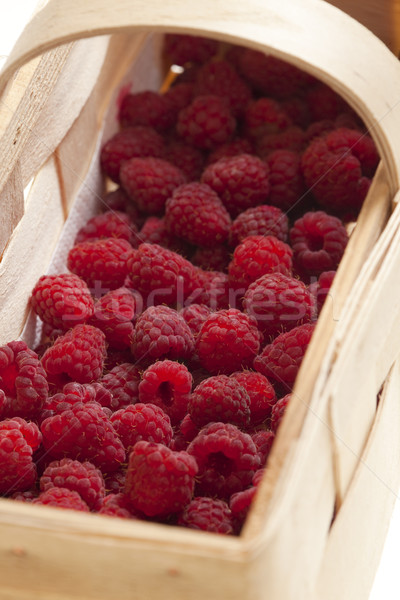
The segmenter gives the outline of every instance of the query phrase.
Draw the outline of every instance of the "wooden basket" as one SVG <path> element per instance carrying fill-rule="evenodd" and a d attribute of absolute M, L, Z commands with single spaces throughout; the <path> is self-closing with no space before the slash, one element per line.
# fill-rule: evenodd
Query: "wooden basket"
<path fill-rule="evenodd" d="M 260 489 L 241 535 L 237 539 L 150 523 L 121 520 L 0 500 L 1 599 L 80 600 L 204 600 L 283 600 L 362 600 L 368 598 L 400 480 L 400 404 L 397 399 L 400 382 L 400 363 L 395 361 L 400 347 L 400 216 L 398 207 L 400 175 L 400 64 L 387 46 L 362 25 L 323 0 L 264 0 L 238 1 L 204 0 L 196 7 L 184 0 L 122 0 L 112 3 L 101 0 L 53 0 L 29 22 L 0 75 L 1 106 L 0 119 L 1 282 L 0 293 L 1 344 L 31 332 L 26 310 L 29 294 L 38 277 L 50 268 L 59 268 L 78 217 L 89 215 L 102 184 L 97 155 L 99 146 L 115 127 L 115 118 L 108 112 L 121 86 L 131 79 L 135 89 L 158 88 L 164 76 L 160 47 L 163 32 L 187 32 L 241 44 L 276 55 L 315 75 L 342 95 L 362 117 L 376 143 L 382 159 L 336 277 L 297 380 L 293 397 L 278 433 Z M 23 192 L 33 181 L 29 194 Z"/>

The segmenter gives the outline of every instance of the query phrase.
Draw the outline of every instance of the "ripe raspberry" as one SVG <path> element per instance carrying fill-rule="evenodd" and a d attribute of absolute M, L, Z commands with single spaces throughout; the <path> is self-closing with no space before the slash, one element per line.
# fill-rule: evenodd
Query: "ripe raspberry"
<path fill-rule="evenodd" d="M 216 422 L 207 424 L 189 445 L 188 452 L 196 459 L 199 469 L 196 486 L 196 495 L 209 496 L 226 500 L 234 493 L 245 489 L 251 482 L 254 473 L 259 467 L 259 459 L 255 445 L 249 435 L 241 431 L 234 424 Z"/>
<path fill-rule="evenodd" d="M 228 535 L 233 533 L 232 518 L 231 511 L 228 505 L 225 501 L 208 497 L 195 497 L 185 508 L 179 517 L 178 521 L 178 525 L 192 529 L 207 531 L 215 533 L 224 534 Z"/>
<path fill-rule="evenodd" d="M 268 133 L 260 137 L 257 141 L 257 153 L 264 161 L 269 155 L 269 154 L 276 150 L 290 150 L 296 152 L 302 151 L 305 143 L 305 133 L 299 126 L 291 126 L 281 132 L 275 133 Z"/>
<path fill-rule="evenodd" d="M 131 519 L 136 519 L 140 517 L 132 511 L 128 501 L 124 493 L 111 493 L 103 498 L 101 506 L 99 510 L 98 509 L 98 514 L 114 517 L 124 518 Z"/>
<path fill-rule="evenodd" d="M 230 230 L 229 241 L 231 247 L 235 247 L 247 237 L 252 236 L 273 236 L 284 242 L 287 240 L 289 227 L 287 217 L 278 207 L 267 205 L 261 205 L 256 207 L 248 209 L 240 214 L 233 222 Z"/>
<path fill-rule="evenodd" d="M 211 309 L 207 305 L 193 303 L 181 309 L 179 312 L 189 326 L 193 334 L 196 340 L 202 325 L 211 313 Z"/>
<path fill-rule="evenodd" d="M 203 170 L 205 161 L 204 154 L 201 150 L 192 145 L 179 140 L 173 139 L 168 145 L 166 149 L 166 156 L 169 161 L 182 171 L 188 181 L 194 181 L 199 179 Z"/>
<path fill-rule="evenodd" d="M 186 182 L 186 177 L 180 169 L 164 159 L 149 157 L 142 158 L 133 158 L 125 162 L 120 169 L 120 175 L 121 185 L 128 195 L 141 211 L 152 214 L 163 213 L 166 201 L 177 187 Z"/>
<path fill-rule="evenodd" d="M 243 302 L 243 308 L 245 312 L 255 318 L 259 329 L 263 333 L 265 341 L 283 331 L 287 331 L 312 320 L 316 315 L 315 299 L 304 283 L 298 279 L 281 274 L 276 273 L 263 275 L 249 286 L 246 291 Z"/>
<path fill-rule="evenodd" d="M 204 270 L 209 270 L 222 272 L 226 272 L 231 258 L 231 255 L 228 249 L 225 245 L 219 245 L 211 248 L 204 248 L 198 247 L 191 258 L 191 262 Z"/>
<path fill-rule="evenodd" d="M 151 365 L 144 371 L 139 387 L 139 401 L 145 403 L 152 403 L 160 407 L 170 418 L 173 425 L 179 423 L 186 414 L 189 399 L 192 387 L 192 376 L 186 366 L 177 362 L 169 360 L 158 361 Z"/>
<path fill-rule="evenodd" d="M 42 442 L 42 435 L 36 423 L 28 421 L 20 417 L 16 416 L 11 418 L 0 421 L 0 430 L 12 430 L 12 429 L 20 431 L 28 444 L 32 449 L 34 453 L 40 446 Z"/>
<path fill-rule="evenodd" d="M 263 374 L 269 379 L 277 383 L 286 390 L 291 390 L 294 383 L 306 350 L 311 339 L 314 328 L 314 324 L 305 324 L 297 327 L 276 337 L 269 345 L 265 346 L 261 353 L 254 361 L 254 368 L 259 372 Z"/>
<path fill-rule="evenodd" d="M 172 113 L 176 119 L 179 112 L 181 110 L 190 104 L 193 99 L 194 93 L 194 82 L 185 82 L 181 83 L 176 83 L 171 86 L 164 94 L 164 98 L 168 101 Z"/>
<path fill-rule="evenodd" d="M 196 475 L 198 470 L 195 459 L 185 451 L 175 452 L 163 445 L 139 440 L 135 445 L 130 454 L 126 480 L 125 493 L 133 508 L 142 512 L 149 517 L 164 516 L 180 512 L 192 499 Z"/>
<path fill-rule="evenodd" d="M 229 374 L 239 369 L 251 366 L 254 358 L 259 353 L 261 336 L 257 328 L 256 320 L 237 309 L 222 310 L 212 313 L 203 324 L 196 341 L 196 351 L 199 357 L 201 365 L 213 374 L 220 373 Z"/>
<path fill-rule="evenodd" d="M 120 107 L 118 116 L 120 124 L 124 128 L 128 127 L 141 126 L 151 127 L 162 133 L 170 128 L 174 123 L 174 115 L 167 98 L 163 95 L 151 90 L 146 90 L 140 92 L 127 94 L 123 99 Z"/>
<path fill-rule="evenodd" d="M 285 211 L 293 208 L 305 198 L 305 185 L 301 165 L 301 159 L 299 154 L 291 150 L 282 149 L 271 152 L 267 158 L 266 163 L 269 169 L 270 191 L 269 198 L 269 202 Z"/>
<path fill-rule="evenodd" d="M 103 173 L 109 177 L 114 182 L 119 183 L 119 176 L 120 168 L 123 162 L 134 157 L 142 157 L 151 156 L 161 158 L 164 156 L 165 149 L 163 137 L 150 127 L 138 126 L 136 127 L 130 127 L 116 133 L 102 146 L 100 153 L 100 163 Z"/>
<path fill-rule="evenodd" d="M 32 308 L 42 321 L 56 329 L 67 330 L 74 325 L 85 322 L 92 316 L 94 308 L 93 299 L 86 283 L 81 278 L 74 274 L 64 273 L 57 275 L 45 275 L 41 277 L 35 285 L 31 293 L 30 304 Z"/>
<path fill-rule="evenodd" d="M 260 464 L 265 465 L 267 461 L 268 456 L 275 438 L 275 433 L 270 430 L 261 430 L 257 431 L 251 435 L 252 439 L 255 444 L 257 448 L 260 459 Z M 253 485 L 257 485 L 254 482 L 254 477 L 253 480 Z"/>
<path fill-rule="evenodd" d="M 169 232 L 186 241 L 195 245 L 210 247 L 223 243 L 228 237 L 231 221 L 230 216 L 218 196 L 208 185 L 196 182 L 179 186 L 166 203 L 165 222 Z"/>
<path fill-rule="evenodd" d="M 0 427 L 0 493 L 3 495 L 9 495 L 14 492 L 19 492 L 27 490 L 32 486 L 36 479 L 36 467 L 32 459 L 32 448 L 25 438 L 21 430 L 17 428 L 4 428 Z"/>
<path fill-rule="evenodd" d="M 277 430 L 280 424 L 287 406 L 291 398 L 292 394 L 290 393 L 283 397 L 278 400 L 272 410 L 270 425 L 273 432 L 276 433 Z"/>
<path fill-rule="evenodd" d="M 249 396 L 250 400 L 250 426 L 254 426 L 263 422 L 270 416 L 271 410 L 276 400 L 275 390 L 267 378 L 260 373 L 249 371 L 241 371 L 230 374 L 230 377 L 239 383 L 245 389 Z"/>
<path fill-rule="evenodd" d="M 213 311 L 222 309 L 226 309 L 230 305 L 228 283 L 228 278 L 227 274 L 215 271 L 208 271 L 198 268 L 196 271 L 195 283 L 193 288 L 193 292 L 189 298 L 192 302 L 205 305 Z"/>
<path fill-rule="evenodd" d="M 130 405 L 113 413 L 110 419 L 128 454 L 137 442 L 143 440 L 150 442 L 163 444 L 169 446 L 173 436 L 173 431 L 169 417 L 161 408 L 153 403 L 145 404 L 140 402 L 134 405 Z"/>
<path fill-rule="evenodd" d="M 105 405 L 109 408 L 114 411 L 122 408 L 130 404 L 135 404 L 138 400 L 138 389 L 140 378 L 140 370 L 131 363 L 122 363 L 114 367 L 99 380 L 102 385 L 110 392 L 112 397 L 110 404 Z"/>
<path fill-rule="evenodd" d="M 80 403 L 78 402 L 69 408 L 44 420 L 41 425 L 41 431 L 43 435 L 43 445 L 49 455 L 55 459 L 60 459 L 65 457 L 77 460 L 91 462 L 104 473 L 112 472 L 119 469 L 120 465 L 126 460 L 125 451 L 122 443 L 108 418 L 100 405 L 96 402 Z"/>
<path fill-rule="evenodd" d="M 211 422 L 216 422 L 231 423 L 242 428 L 248 426 L 250 418 L 250 398 L 245 389 L 235 380 L 230 378 L 225 375 L 215 375 L 203 381 L 196 387 L 191 395 L 189 402 L 188 409 L 192 421 L 199 427 L 206 425 Z"/>
<path fill-rule="evenodd" d="M 235 249 L 232 260 L 228 268 L 228 276 L 229 284 L 235 289 L 241 289 L 245 291 L 251 283 L 255 281 L 260 277 L 268 273 L 279 273 L 290 276 L 292 269 L 292 249 L 285 243 L 272 236 L 263 236 L 257 235 L 245 238 Z"/>
<path fill-rule="evenodd" d="M 179 427 L 179 431 L 183 438 L 187 442 L 186 446 L 197 436 L 200 430 L 198 426 L 192 421 L 190 414 L 187 414 L 182 420 Z"/>
<path fill-rule="evenodd" d="M 217 162 L 220 158 L 226 158 L 244 154 L 254 154 L 254 147 L 252 142 L 247 138 L 241 137 L 237 137 L 232 140 L 224 144 L 219 145 L 212 151 L 208 153 L 207 160 L 207 165 Z"/>
<path fill-rule="evenodd" d="M 290 232 L 290 239 L 295 261 L 306 273 L 317 275 L 325 271 L 335 270 L 341 259 L 348 241 L 348 234 L 341 220 L 322 211 L 306 212 L 301 219 L 296 220 Z"/>
<path fill-rule="evenodd" d="M 169 33 L 165 35 L 163 51 L 172 63 L 177 65 L 184 66 L 188 63 L 203 63 L 209 60 L 217 52 L 219 45 L 219 41 L 208 38 L 186 34 L 181 34 Z"/>
<path fill-rule="evenodd" d="M 95 290 L 100 286 L 104 290 L 115 289 L 123 286 L 127 273 L 127 260 L 133 248 L 125 239 L 108 238 L 92 241 L 83 242 L 72 247 L 68 254 L 67 266 L 69 270 L 83 279 L 89 287 Z"/>
<path fill-rule="evenodd" d="M 214 95 L 204 95 L 195 97 L 191 104 L 179 112 L 176 129 L 180 137 L 185 141 L 201 149 L 208 150 L 228 141 L 234 133 L 236 126 L 236 121 L 231 112 L 228 104 L 226 100 Z"/>
<path fill-rule="evenodd" d="M 80 228 L 74 241 L 74 245 L 78 244 L 82 242 L 107 238 L 113 238 L 124 239 L 129 242 L 132 246 L 136 247 L 140 241 L 137 236 L 137 226 L 131 218 L 129 214 L 115 209 L 104 212 L 89 219 L 85 225 Z"/>
<path fill-rule="evenodd" d="M 243 491 L 233 493 L 229 501 L 229 506 L 231 511 L 234 528 L 234 532 L 238 535 L 240 532 L 246 519 L 257 491 L 257 487 L 253 486 Z"/>
<path fill-rule="evenodd" d="M 247 154 L 242 154 L 234 156 L 220 159 L 216 162 L 209 165 L 204 171 L 201 178 L 202 182 L 209 185 L 218 195 L 233 218 L 237 216 L 242 211 L 260 204 L 265 203 L 270 190 L 269 177 L 269 171 L 266 163 L 256 156 Z"/>
<path fill-rule="evenodd" d="M 112 290 L 96 301 L 94 308 L 94 313 L 89 323 L 98 328 L 105 334 L 107 343 L 113 348 L 121 350 L 126 348 L 130 348 L 132 332 L 134 327 L 133 322 L 136 316 L 137 306 L 137 300 L 132 292 L 124 287 Z"/>
<path fill-rule="evenodd" d="M 9 497 L 10 499 L 25 502 L 32 502 L 32 500 L 38 497 L 38 493 L 36 489 L 32 489 L 34 490 L 29 490 L 22 492 L 15 492 L 10 496 Z"/>
<path fill-rule="evenodd" d="M 77 325 L 62 336 L 56 339 L 53 345 L 47 349 L 42 358 L 42 364 L 50 380 L 58 380 L 63 377 L 67 377 L 71 380 L 81 383 L 89 383 L 97 380 L 101 377 L 106 353 L 105 341 L 105 337 L 102 331 L 97 328 L 90 325 L 81 324 L 83 325 Z"/>
<path fill-rule="evenodd" d="M 131 349 L 135 359 L 147 363 L 159 359 L 164 359 L 168 358 L 172 360 L 189 358 L 193 354 L 194 348 L 194 340 L 192 332 L 181 315 L 175 310 L 166 306 L 157 306 L 147 308 L 139 317 L 136 323 L 132 340 L 132 345 Z"/>
<path fill-rule="evenodd" d="M 170 233 L 166 227 L 165 218 L 161 218 L 154 216 L 149 216 L 145 221 L 139 235 L 142 243 L 147 243 L 156 244 L 164 248 L 166 248 L 183 256 L 186 256 L 189 252 L 189 245 L 181 239 Z"/>
<path fill-rule="evenodd" d="M 68 458 L 65 458 L 58 461 L 54 461 L 49 464 L 40 478 L 40 488 L 41 492 L 45 492 L 53 488 L 58 487 L 65 488 L 76 491 L 91 509 L 97 510 L 105 494 L 105 485 L 103 476 L 100 470 L 96 468 L 93 464 L 87 461 L 82 462 Z"/>
<path fill-rule="evenodd" d="M 252 485 L 257 486 L 259 485 L 263 478 L 265 472 L 265 468 L 259 468 L 254 474 L 252 481 Z"/>
<path fill-rule="evenodd" d="M 277 101 L 267 97 L 263 97 L 252 101 L 247 105 L 244 117 L 245 129 L 247 134 L 250 138 L 255 139 L 268 134 L 281 132 L 292 125 L 291 120 Z"/>
<path fill-rule="evenodd" d="M 32 504 L 41 505 L 80 511 L 85 512 L 89 512 L 89 508 L 85 501 L 81 497 L 78 492 L 62 487 L 53 487 L 48 490 L 43 492 L 36 498 L 32 500 Z"/>
<path fill-rule="evenodd" d="M 318 280 L 310 285 L 309 288 L 310 291 L 314 296 L 317 304 L 318 314 L 320 313 L 324 304 L 326 300 L 327 296 L 331 296 L 330 291 L 336 271 L 325 271 L 320 274 Z"/>

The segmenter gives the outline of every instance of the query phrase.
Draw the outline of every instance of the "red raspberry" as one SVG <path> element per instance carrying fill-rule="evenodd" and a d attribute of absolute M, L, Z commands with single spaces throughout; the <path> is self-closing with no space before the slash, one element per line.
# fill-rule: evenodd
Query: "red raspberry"
<path fill-rule="evenodd" d="M 236 217 L 242 211 L 260 204 L 265 203 L 270 190 L 269 177 L 269 171 L 266 163 L 256 156 L 247 154 L 241 154 L 231 157 L 221 158 L 216 162 L 209 165 L 202 174 L 201 181 L 211 187 L 219 196 L 232 217 Z"/>
<path fill-rule="evenodd" d="M 207 165 L 217 162 L 220 158 L 226 158 L 244 154 L 248 154 L 250 155 L 254 153 L 254 148 L 252 142 L 247 138 L 240 137 L 236 137 L 231 141 L 220 145 L 208 154 L 207 159 Z"/>
<path fill-rule="evenodd" d="M 260 350 L 260 336 L 255 318 L 247 316 L 236 308 L 226 309 L 212 313 L 203 324 L 196 341 L 196 350 L 202 366 L 212 373 L 222 373 L 229 374 L 239 369 L 249 367 Z"/>
<path fill-rule="evenodd" d="M 97 328 L 90 325 L 81 324 L 83 325 L 77 325 L 62 336 L 56 339 L 53 345 L 47 349 L 42 358 L 42 364 L 49 378 L 53 381 L 66 376 L 71 380 L 81 383 L 89 383 L 97 380 L 101 377 L 103 369 L 106 350 L 104 334 Z"/>
<path fill-rule="evenodd" d="M 78 492 L 82 499 L 86 502 L 90 509 L 98 509 L 105 494 L 105 485 L 103 476 L 100 470 L 96 468 L 93 464 L 87 461 L 82 462 L 68 458 L 65 458 L 58 461 L 51 462 L 46 468 L 40 479 L 40 489 L 42 493 L 56 487 L 66 488 Z"/>
<path fill-rule="evenodd" d="M 30 304 L 40 319 L 51 326 L 56 329 L 67 330 L 74 325 L 85 322 L 93 315 L 94 305 L 92 296 L 86 283 L 78 276 L 74 274 L 63 273 L 56 275 L 45 275 L 41 277 L 35 285 L 31 293 Z"/>
<path fill-rule="evenodd" d="M 200 330 L 202 325 L 211 313 L 211 309 L 207 305 L 193 303 L 181 309 L 179 312 L 183 317 L 186 322 L 189 326 L 195 338 L 198 336 Z"/>
<path fill-rule="evenodd" d="M 177 187 L 186 182 L 186 177 L 180 169 L 169 162 L 160 158 L 146 157 L 144 158 L 133 158 L 125 162 L 120 169 L 120 175 L 121 185 L 128 195 L 141 211 L 152 214 L 163 213 L 166 201 Z"/>
<path fill-rule="evenodd" d="M 252 485 L 257 486 L 259 485 L 263 478 L 265 472 L 265 468 L 259 468 L 255 473 L 252 480 Z"/>
<path fill-rule="evenodd" d="M 277 207 L 268 205 L 261 205 L 256 207 L 248 209 L 240 214 L 233 222 L 230 231 L 229 239 L 231 247 L 235 247 L 247 237 L 252 236 L 273 236 L 284 242 L 287 240 L 289 228 L 287 216 Z"/>
<path fill-rule="evenodd" d="M 170 233 L 166 227 L 165 218 L 161 218 L 154 216 L 150 216 L 145 221 L 139 235 L 142 243 L 147 243 L 156 244 L 184 256 L 188 254 L 189 246 L 186 242 Z"/>
<path fill-rule="evenodd" d="M 234 532 L 238 535 L 240 532 L 246 519 L 258 488 L 253 486 L 245 490 L 232 494 L 232 495 L 229 501 L 229 506 L 231 511 L 233 524 L 234 524 Z"/>
<path fill-rule="evenodd" d="M 84 242 L 107 238 L 113 238 L 124 239 L 129 242 L 132 246 L 137 246 L 139 241 L 137 235 L 137 227 L 131 218 L 127 213 L 113 209 L 104 212 L 89 219 L 85 225 L 80 228 L 74 241 L 74 245 Z"/>
<path fill-rule="evenodd" d="M 215 533 L 224 534 L 228 535 L 233 533 L 232 518 L 231 511 L 228 505 L 225 501 L 208 497 L 195 497 L 185 508 L 179 517 L 178 521 L 178 525 L 192 529 L 207 531 Z"/>
<path fill-rule="evenodd" d="M 138 126 L 145 126 L 154 128 L 156 131 L 163 132 L 171 127 L 174 123 L 174 115 L 170 104 L 165 96 L 151 90 L 146 90 L 140 92 L 127 94 L 123 99 L 119 111 L 119 122 L 123 128 Z"/>
<path fill-rule="evenodd" d="M 28 421 L 20 417 L 16 416 L 15 417 L 7 419 L 0 421 L 0 430 L 12 430 L 12 429 L 20 431 L 28 444 L 32 449 L 34 453 L 40 446 L 42 442 L 42 435 L 36 423 Z"/>
<path fill-rule="evenodd" d="M 188 63 L 203 63 L 209 60 L 217 52 L 219 45 L 219 41 L 204 37 L 182 34 L 169 33 L 165 35 L 163 51 L 172 63 L 182 66 L 184 66 Z"/>
<path fill-rule="evenodd" d="M 7 425 L 6 428 L 0 427 L 0 493 L 3 495 L 9 495 L 14 492 L 27 490 L 32 486 L 36 479 L 36 467 L 32 459 L 32 448 L 27 441 L 19 428 L 9 428 Z"/>
<path fill-rule="evenodd" d="M 111 493 L 104 497 L 102 501 L 101 507 L 98 511 L 98 514 L 114 517 L 124 518 L 131 519 L 135 519 L 140 518 L 132 511 L 126 496 L 122 493 Z"/>
<path fill-rule="evenodd" d="M 276 336 L 283 331 L 288 331 L 315 318 L 316 309 L 314 297 L 303 282 L 295 278 L 276 273 L 263 275 L 249 286 L 246 291 L 243 302 L 244 312 L 256 319 L 259 329 L 263 334 L 265 339 Z"/>
<path fill-rule="evenodd" d="M 232 260 L 228 268 L 228 277 L 229 283 L 233 288 L 245 291 L 249 285 L 263 275 L 270 273 L 279 273 L 290 276 L 292 269 L 292 249 L 285 243 L 272 236 L 261 236 L 257 235 L 245 238 L 235 249 Z"/>
<path fill-rule="evenodd" d="M 48 395 L 48 384 L 45 371 L 42 366 L 37 354 L 22 341 L 12 341 L 0 348 L 0 413 L 3 417 L 20 416 L 28 419 L 36 417 L 40 411 Z"/>
<path fill-rule="evenodd" d="M 133 322 L 135 318 L 137 309 L 137 300 L 132 292 L 125 287 L 121 287 L 107 293 L 95 302 L 93 317 L 88 321 L 92 325 L 100 329 L 105 334 L 107 343 L 113 348 L 121 350 L 126 348 L 130 348 L 132 332 L 134 327 Z"/>
<path fill-rule="evenodd" d="M 79 276 L 86 282 L 88 286 L 96 291 L 100 285 L 103 290 L 115 289 L 123 286 L 127 273 L 127 260 L 133 248 L 125 239 L 108 238 L 92 241 L 83 242 L 72 247 L 68 254 L 67 266 L 69 270 Z"/>
<path fill-rule="evenodd" d="M 184 82 L 175 84 L 168 88 L 168 90 L 164 93 L 164 97 L 168 102 L 172 113 L 176 119 L 179 112 L 181 110 L 190 104 L 193 99 L 194 91 L 194 82 Z"/>
<path fill-rule="evenodd" d="M 211 248 L 204 248 L 198 247 L 191 258 L 191 262 L 204 270 L 209 270 L 221 272 L 226 272 L 231 258 L 231 255 L 228 249 L 225 245 L 219 245 Z"/>
<path fill-rule="evenodd" d="M 110 418 L 115 430 L 121 439 L 128 454 L 138 441 L 144 440 L 150 442 L 163 444 L 169 446 L 173 436 L 173 432 L 170 420 L 167 414 L 158 406 L 153 403 L 145 404 L 140 402 L 134 405 L 130 405 L 115 412 Z"/>
<path fill-rule="evenodd" d="M 199 468 L 196 487 L 196 495 L 210 496 L 215 498 L 228 499 L 233 493 L 244 490 L 251 482 L 254 473 L 259 467 L 259 459 L 255 445 L 249 435 L 241 431 L 235 425 L 228 423 L 215 422 L 204 426 L 194 440 L 189 444 L 188 451 L 196 460 Z"/>
<path fill-rule="evenodd" d="M 101 384 L 111 393 L 112 397 L 111 404 L 107 407 L 115 411 L 122 408 L 130 404 L 134 404 L 139 401 L 138 389 L 140 378 L 140 370 L 131 363 L 121 363 L 113 368 L 100 379 Z"/>
<path fill-rule="evenodd" d="M 162 158 L 164 155 L 165 150 L 163 138 L 153 129 L 149 127 L 138 126 L 136 127 L 130 127 L 116 133 L 102 146 L 100 154 L 100 161 L 102 172 L 115 182 L 119 183 L 119 176 L 120 168 L 123 162 L 134 157 L 143 157 L 150 156 Z"/>
<path fill-rule="evenodd" d="M 200 179 L 201 174 L 203 170 L 205 161 L 203 152 L 190 144 L 174 139 L 168 144 L 166 151 L 166 155 L 169 161 L 182 171 L 188 181 L 192 181 Z"/>
<path fill-rule="evenodd" d="M 257 153 L 264 161 L 269 155 L 269 154 L 276 150 L 291 150 L 295 152 L 299 152 L 302 151 L 305 143 L 305 133 L 299 126 L 291 126 L 282 132 L 265 134 L 257 140 Z"/>
<path fill-rule="evenodd" d="M 101 384 L 96 382 L 92 384 L 82 384 L 75 382 L 69 382 L 62 387 L 62 392 L 58 392 L 49 397 L 43 406 L 39 419 L 40 424 L 45 419 L 63 410 L 68 409 L 76 403 L 97 402 L 100 404 L 104 403 L 106 406 L 111 403 L 112 395 Z"/>
<path fill-rule="evenodd" d="M 273 443 L 275 438 L 275 433 L 270 430 L 261 430 L 257 431 L 251 435 L 252 439 L 256 446 L 259 454 L 260 460 L 260 465 L 265 465 Z M 253 480 L 253 485 L 257 485 L 254 482 L 254 477 Z"/>
<path fill-rule="evenodd" d="M 36 489 L 32 489 L 34 490 L 29 490 L 22 492 L 15 492 L 10 496 L 9 497 L 10 499 L 25 502 L 30 502 L 34 499 L 38 497 L 38 493 Z"/>
<path fill-rule="evenodd" d="M 186 366 L 177 362 L 169 360 L 162 360 L 151 365 L 144 371 L 139 387 L 139 401 L 145 403 L 153 403 L 160 407 L 170 418 L 173 425 L 179 423 L 186 414 L 190 394 L 192 387 L 192 377 Z"/>
<path fill-rule="evenodd" d="M 325 271 L 320 274 L 318 280 L 310 285 L 309 288 L 310 291 L 314 296 L 317 304 L 318 314 L 320 313 L 325 302 L 327 297 L 331 295 L 329 292 L 336 274 L 336 271 Z"/>
<path fill-rule="evenodd" d="M 130 454 L 126 480 L 125 493 L 134 509 L 141 511 L 149 517 L 164 516 L 180 512 L 192 499 L 196 475 L 198 470 L 195 459 L 185 451 L 175 452 L 163 445 L 139 440 L 135 445 Z"/>
<path fill-rule="evenodd" d="M 270 416 L 272 407 L 276 400 L 275 390 L 267 378 L 260 373 L 249 371 L 234 372 L 230 376 L 242 386 L 248 394 L 250 399 L 250 427 L 264 422 Z"/>
<path fill-rule="evenodd" d="M 291 120 L 277 101 L 267 97 L 263 97 L 252 101 L 247 105 L 244 117 L 245 127 L 247 134 L 251 138 L 255 139 L 268 134 L 281 132 L 292 125 Z"/>
<path fill-rule="evenodd" d="M 185 141 L 201 149 L 205 150 L 214 148 L 219 144 L 225 143 L 230 139 L 234 132 L 236 127 L 236 121 L 231 112 L 226 100 L 214 95 L 205 95 L 195 97 L 191 104 L 179 112 L 176 129 L 179 135 Z"/>
<path fill-rule="evenodd" d="M 132 352 L 135 358 L 145 363 L 152 362 L 157 359 L 164 359 L 168 358 L 172 360 L 189 358 L 193 354 L 194 348 L 194 340 L 192 332 L 181 315 L 175 310 L 166 306 L 157 306 L 147 308 L 139 317 L 136 323 L 132 340 Z"/>
<path fill-rule="evenodd" d="M 305 198 L 305 185 L 301 165 L 301 159 L 299 154 L 291 150 L 282 149 L 271 152 L 267 158 L 266 163 L 269 169 L 270 174 L 269 178 L 270 182 L 270 187 L 269 202 L 285 211 L 293 208 Z"/>
<path fill-rule="evenodd" d="M 324 271 L 328 271 L 336 269 L 342 257 L 348 241 L 348 234 L 341 220 L 322 211 L 306 212 L 301 219 L 296 220 L 290 232 L 290 238 L 295 260 L 302 270 L 310 274 L 317 275 Z"/>
<path fill-rule="evenodd" d="M 182 420 L 179 427 L 179 431 L 183 438 L 187 443 L 186 445 L 194 439 L 198 434 L 200 430 L 198 426 L 192 421 L 190 414 L 187 414 Z"/>
<path fill-rule="evenodd" d="M 44 505 L 54 507 L 80 511 L 85 512 L 89 512 L 89 508 L 85 501 L 81 497 L 78 492 L 62 487 L 54 487 L 42 493 L 32 501 L 32 504 Z"/>
<path fill-rule="evenodd" d="M 179 186 L 166 203 L 165 222 L 169 232 L 195 245 L 210 247 L 223 243 L 228 237 L 231 221 L 230 216 L 218 196 L 208 185 L 196 182 Z"/>
<path fill-rule="evenodd" d="M 201 427 L 211 422 L 216 422 L 231 423 L 241 428 L 248 426 L 250 418 L 250 398 L 245 389 L 235 380 L 230 378 L 225 375 L 217 375 L 208 378 L 200 383 L 194 390 L 190 398 L 188 408 L 191 419 L 197 426 Z"/>
<path fill-rule="evenodd" d="M 41 425 L 41 431 L 43 435 L 43 445 L 49 455 L 55 459 L 60 459 L 65 457 L 77 460 L 91 462 L 103 472 L 107 473 L 117 470 L 125 460 L 125 451 L 122 443 L 108 418 L 100 405 L 96 402 L 80 403 L 78 402 L 69 408 L 44 420 Z"/>
<path fill-rule="evenodd" d="M 291 398 L 292 394 L 290 393 L 283 397 L 278 400 L 274 406 L 272 411 L 270 424 L 272 432 L 276 433 L 280 424 L 287 406 Z"/>
<path fill-rule="evenodd" d="M 286 98 L 280 101 L 283 108 L 290 118 L 293 123 L 293 125 L 302 128 L 303 132 L 309 126 L 311 118 L 308 105 L 303 93 L 298 96 L 294 96 Z"/>
<path fill-rule="evenodd" d="M 195 282 L 192 295 L 188 298 L 196 303 L 205 305 L 213 311 L 228 308 L 229 302 L 228 278 L 227 274 L 214 271 L 208 271 L 198 268 L 197 267 Z"/>
<path fill-rule="evenodd" d="M 349 109 L 349 107 L 346 102 L 341 96 L 325 83 L 319 81 L 307 91 L 306 96 L 308 107 L 312 121 L 333 120 L 341 113 Z"/>
<path fill-rule="evenodd" d="M 254 361 L 254 368 L 266 376 L 267 378 L 277 382 L 280 386 L 287 390 L 292 388 L 304 356 L 312 336 L 314 329 L 314 324 L 305 324 L 294 328 L 277 336 L 269 345 L 266 345 L 261 353 Z"/>

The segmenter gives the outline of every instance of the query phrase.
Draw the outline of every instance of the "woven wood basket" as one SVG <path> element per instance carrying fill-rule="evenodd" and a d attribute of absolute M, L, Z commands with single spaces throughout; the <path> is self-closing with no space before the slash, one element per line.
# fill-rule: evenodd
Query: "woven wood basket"
<path fill-rule="evenodd" d="M 192 33 L 249 46 L 278 56 L 313 74 L 341 94 L 364 120 L 380 152 L 381 162 L 340 266 L 328 301 L 321 315 L 268 462 L 265 476 L 241 536 L 233 538 L 150 523 L 114 519 L 0 500 L 1 599 L 6 600 L 112 600 L 222 600 L 362 600 L 368 598 L 400 481 L 400 362 L 396 360 L 400 347 L 400 101 L 400 66 L 395 56 L 396 39 L 380 28 L 377 36 L 339 9 L 321 0 L 229 0 L 204 0 L 198 5 L 181 0 L 122 0 L 112 3 L 101 0 L 52 0 L 34 16 L 19 39 L 0 76 L 0 198 L 3 213 L 0 224 L 0 343 L 19 337 L 34 338 L 36 325 L 27 308 L 30 291 L 41 274 L 61 268 L 79 219 L 91 216 L 103 184 L 98 164 L 99 145 L 116 129 L 115 100 L 121 86 L 133 81 L 133 90 L 160 89 L 165 73 L 160 51 L 163 32 Z M 357 3 L 352 2 L 350 13 L 357 18 Z"/>

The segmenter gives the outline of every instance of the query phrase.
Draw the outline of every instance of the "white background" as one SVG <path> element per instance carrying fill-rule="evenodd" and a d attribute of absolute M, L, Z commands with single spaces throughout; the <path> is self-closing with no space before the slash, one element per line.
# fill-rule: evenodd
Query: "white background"
<path fill-rule="evenodd" d="M 400 600 L 400 514 L 399 491 L 393 490 L 397 497 L 395 508 L 380 564 L 369 600 Z M 10 52 L 17 38 L 38 4 L 37 0 L 15 0 L 11 2 L 0 0 L 0 67 L 2 66 L 5 58 Z M 364 525 L 368 528 L 368 522 Z"/>

